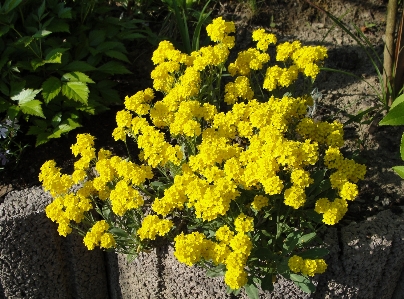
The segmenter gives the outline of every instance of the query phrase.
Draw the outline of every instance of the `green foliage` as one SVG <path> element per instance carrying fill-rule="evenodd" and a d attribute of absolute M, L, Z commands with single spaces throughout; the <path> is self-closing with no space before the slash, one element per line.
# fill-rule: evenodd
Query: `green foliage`
<path fill-rule="evenodd" d="M 195 1 L 189 0 L 162 0 L 169 10 L 169 13 L 163 26 L 163 28 L 168 28 L 168 31 L 172 31 L 173 27 L 177 29 L 174 31 L 179 31 L 181 43 L 178 48 L 186 53 L 190 54 L 193 51 L 199 50 L 200 44 L 200 36 L 202 27 L 211 21 L 209 17 L 212 11 L 206 13 L 206 10 L 210 2 L 210 0 L 206 2 L 206 3 L 200 11 L 191 8 L 193 7 Z M 191 20 L 195 18 L 194 25 L 190 29 Z M 194 27 L 193 35 L 191 36 L 189 30 Z"/>
<path fill-rule="evenodd" d="M 393 103 L 391 106 L 389 111 L 384 118 L 380 121 L 379 125 L 390 125 L 394 126 L 399 125 L 404 125 L 404 94 L 403 94 L 397 98 Z M 393 169 L 400 177 L 404 179 L 404 166 L 397 166 L 393 167 Z M 401 158 L 404 162 L 404 135 L 403 133 L 401 140 L 400 151 Z"/>
<path fill-rule="evenodd" d="M 145 38 L 146 31 L 142 29 L 143 20 L 121 18 L 121 10 L 105 1 L 68 1 L 62 2 L 54 0 L 35 1 L 7 0 L 0 8 L 0 74 L 2 79 L 0 83 L 0 112 L 4 116 L 28 121 L 29 127 L 27 134 L 36 136 L 36 146 L 46 142 L 51 138 L 56 138 L 80 126 L 81 118 L 86 115 L 92 115 L 107 110 L 109 105 L 122 102 L 114 88 L 116 84 L 111 80 L 113 75 L 131 74 L 127 67 L 131 63 L 124 43 L 140 38 Z"/>

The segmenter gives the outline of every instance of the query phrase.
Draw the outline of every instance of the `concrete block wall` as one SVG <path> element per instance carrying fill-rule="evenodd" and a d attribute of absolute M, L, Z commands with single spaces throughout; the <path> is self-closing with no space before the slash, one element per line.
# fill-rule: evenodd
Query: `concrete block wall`
<path fill-rule="evenodd" d="M 53 299 L 57 298 L 122 299 L 217 299 L 249 298 L 243 291 L 237 298 L 227 294 L 222 278 L 209 278 L 205 276 L 205 271 L 197 267 L 188 267 L 176 261 L 172 246 L 167 246 L 153 250 L 150 254 L 142 254 L 129 264 L 125 256 L 111 252 L 105 253 L 99 250 L 89 251 L 84 247 L 81 236 L 70 235 L 66 238 L 58 236 L 55 224 L 45 217 L 44 208 L 52 200 L 40 187 L 9 193 L 0 205 L 0 299 L 13 298 Z M 389 211 L 384 211 L 366 221 L 359 223 L 352 223 L 339 231 L 335 228 L 330 228 L 325 237 L 325 241 L 330 251 L 327 261 L 330 266 L 325 274 L 315 277 L 317 292 L 313 294 L 305 294 L 291 282 L 279 277 L 273 293 L 264 292 L 259 295 L 262 299 L 331 299 L 335 298 L 404 299 L 404 214 L 396 215 Z"/>

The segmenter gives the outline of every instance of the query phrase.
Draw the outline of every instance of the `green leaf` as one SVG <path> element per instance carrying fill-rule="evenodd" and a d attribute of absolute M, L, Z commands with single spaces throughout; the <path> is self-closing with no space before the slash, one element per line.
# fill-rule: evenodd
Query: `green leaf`
<path fill-rule="evenodd" d="M 404 178 L 404 166 L 395 166 L 391 168 L 394 170 L 403 180 Z"/>
<path fill-rule="evenodd" d="M 403 133 L 401 140 L 401 142 L 400 149 L 401 158 L 404 162 L 404 134 Z"/>
<path fill-rule="evenodd" d="M 7 14 L 18 6 L 22 1 L 23 0 L 6 0 L 1 9 L 1 13 Z"/>
<path fill-rule="evenodd" d="M 7 96 L 11 95 L 10 94 L 10 92 L 9 87 L 5 84 L 3 80 L 1 80 L 0 83 L 0 92 Z"/>
<path fill-rule="evenodd" d="M 325 256 L 330 253 L 329 252 L 328 249 L 324 248 L 312 248 L 300 253 L 299 252 L 299 256 L 305 259 L 317 259 L 321 258 Z"/>
<path fill-rule="evenodd" d="M 55 128 L 59 125 L 62 119 L 62 112 L 58 112 L 58 113 L 54 115 L 51 121 L 52 126 Z"/>
<path fill-rule="evenodd" d="M 48 63 L 61 63 L 61 60 L 63 53 L 64 52 L 68 50 L 67 48 L 55 48 L 48 52 L 45 57 L 45 62 Z"/>
<path fill-rule="evenodd" d="M 297 245 L 301 236 L 301 234 L 300 233 L 296 231 L 297 232 L 293 232 L 288 235 L 284 243 L 283 242 L 284 253 L 287 254 L 293 251 Z"/>
<path fill-rule="evenodd" d="M 45 63 L 45 61 L 39 58 L 34 58 L 36 59 L 31 60 L 31 65 L 33 69 L 34 70 L 35 70 L 39 67 L 44 65 Z"/>
<path fill-rule="evenodd" d="M 2 26 L 0 28 L 0 37 L 8 33 L 10 29 L 10 26 L 6 25 Z"/>
<path fill-rule="evenodd" d="M 11 97 L 11 99 L 18 102 L 20 106 L 33 100 L 36 96 L 41 90 L 41 89 L 34 90 L 32 89 L 23 89 L 17 94 Z"/>
<path fill-rule="evenodd" d="M 117 236 L 122 238 L 126 238 L 128 237 L 128 233 L 122 229 L 117 227 L 115 227 L 111 229 L 110 228 L 109 232 Z"/>
<path fill-rule="evenodd" d="M 291 274 L 290 277 L 291 280 L 303 291 L 307 293 L 311 293 L 315 291 L 316 289 L 316 288 L 312 282 L 307 278 L 303 276 L 296 274 Z"/>
<path fill-rule="evenodd" d="M 19 105 L 23 113 L 24 112 L 26 114 L 37 116 L 44 118 L 45 118 L 44 114 L 43 113 L 42 108 L 41 106 L 42 102 L 38 100 L 32 100 L 28 102 L 24 102 Z"/>
<path fill-rule="evenodd" d="M 57 5 L 57 9 L 58 17 L 64 19 L 68 18 L 71 19 L 72 17 L 71 8 L 66 8 L 64 7 L 64 3 L 60 3 Z"/>
<path fill-rule="evenodd" d="M 17 95 L 23 91 L 26 83 L 25 79 L 24 81 L 11 81 L 10 86 L 10 97 L 16 96 Z"/>
<path fill-rule="evenodd" d="M 44 0 L 41 5 L 38 9 L 37 14 L 38 18 L 41 19 L 43 14 L 45 10 L 45 0 Z"/>
<path fill-rule="evenodd" d="M 22 37 L 15 42 L 16 45 L 23 44 L 26 48 L 34 39 L 34 37 L 30 36 L 24 36 Z"/>
<path fill-rule="evenodd" d="M 246 292 L 249 297 L 249 298 L 254 299 L 259 299 L 259 291 L 257 287 L 253 284 L 246 284 L 244 287 Z"/>
<path fill-rule="evenodd" d="M 89 94 L 89 90 L 86 84 L 87 83 L 79 82 L 64 82 L 62 85 L 62 94 L 66 96 L 68 98 L 80 102 L 84 104 L 87 104 L 88 96 Z"/>
<path fill-rule="evenodd" d="M 52 32 L 65 32 L 70 33 L 69 28 L 69 24 L 65 21 L 64 20 L 55 18 L 52 21 L 46 28 Z"/>
<path fill-rule="evenodd" d="M 95 50 L 102 53 L 103 52 L 114 49 L 119 50 L 121 50 L 121 52 L 127 52 L 123 44 L 124 43 L 111 41 L 105 41 L 107 42 L 103 42 L 98 45 Z"/>
<path fill-rule="evenodd" d="M 130 62 L 126 55 L 118 51 L 114 50 L 109 50 L 104 53 L 104 54 L 109 57 L 117 59 L 125 62 L 130 63 Z"/>
<path fill-rule="evenodd" d="M 67 119 L 59 124 L 48 138 L 57 138 L 61 137 L 61 135 L 75 129 L 76 128 L 81 126 L 80 124 L 76 122 L 71 119 Z"/>
<path fill-rule="evenodd" d="M 97 46 L 103 42 L 105 41 L 105 32 L 102 30 L 94 30 L 89 33 L 89 45 L 93 47 Z"/>
<path fill-rule="evenodd" d="M 69 71 L 77 71 L 84 72 L 96 70 L 96 68 L 89 64 L 85 62 L 81 61 L 73 61 L 64 67 L 63 69 Z"/>
<path fill-rule="evenodd" d="M 46 36 L 52 33 L 53 32 L 43 29 L 41 30 L 39 30 L 31 37 L 36 38 L 41 38 Z"/>
<path fill-rule="evenodd" d="M 58 78 L 51 76 L 42 84 L 42 95 L 44 99 L 45 103 L 48 103 L 53 99 L 60 93 L 62 84 L 61 82 Z"/>
<path fill-rule="evenodd" d="M 400 125 L 404 125 L 404 95 L 403 95 L 398 98 L 394 102 L 395 105 L 390 108 L 390 110 L 384 118 L 380 121 L 379 125 L 393 125 L 391 126 Z"/>
<path fill-rule="evenodd" d="M 112 75 L 115 74 L 133 74 L 129 70 L 120 63 L 115 61 L 110 61 L 99 67 L 98 66 L 98 70 Z"/>
<path fill-rule="evenodd" d="M 220 265 L 213 268 L 207 270 L 206 272 L 206 276 L 211 278 L 216 277 L 223 277 L 225 274 L 225 270 L 226 270 L 224 265 Z"/>
<path fill-rule="evenodd" d="M 398 105 L 404 102 L 404 94 L 401 95 L 395 99 L 390 107 L 390 110 L 397 106 Z"/>
<path fill-rule="evenodd" d="M 270 291 L 270 292 L 274 290 L 274 287 L 272 279 L 272 274 L 268 274 L 262 279 L 261 283 L 261 287 L 263 291 Z"/>
<path fill-rule="evenodd" d="M 90 77 L 81 72 L 76 71 L 78 72 L 73 72 L 67 73 L 62 76 L 62 81 L 76 82 L 91 83 L 95 83 Z"/>
<path fill-rule="evenodd" d="M 38 134 L 37 135 L 35 147 L 36 145 L 36 147 L 42 144 L 44 144 L 48 142 L 49 140 L 49 138 L 48 138 L 50 134 L 49 132 L 43 132 Z"/>
<path fill-rule="evenodd" d="M 306 234 L 299 238 L 299 246 L 303 246 L 307 244 L 313 240 L 316 236 L 316 233 L 314 232 L 312 233 Z"/>

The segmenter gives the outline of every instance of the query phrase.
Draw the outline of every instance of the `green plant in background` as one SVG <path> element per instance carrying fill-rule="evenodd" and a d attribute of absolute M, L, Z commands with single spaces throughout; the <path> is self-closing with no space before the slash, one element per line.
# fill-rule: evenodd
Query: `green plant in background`
<path fill-rule="evenodd" d="M 270 44 L 277 44 L 276 36 L 259 29 L 253 32 L 252 39 L 257 42 L 256 47 L 239 52 L 234 62 L 228 63 L 229 52 L 235 45 L 235 25 L 219 17 L 206 27 L 208 35 L 215 45 L 202 47 L 189 55 L 178 50 L 169 41 L 162 41 L 152 57 L 155 67 L 151 74 L 154 89 L 149 88 L 125 98 L 125 109 L 116 113 L 117 127 L 112 134 L 116 140 L 134 139 L 141 153 L 132 160 L 114 156 L 110 151 L 102 149 L 96 152 L 93 135 L 77 134 L 77 143 L 71 147 L 73 155 L 81 157 L 75 163 L 72 175 L 62 174 L 54 161 L 47 161 L 41 168 L 39 179 L 55 199 L 46 209 L 47 216 L 58 224 L 59 234 L 65 236 L 74 230 L 83 236 L 84 245 L 91 250 L 97 246 L 126 254 L 132 258 L 157 246 L 164 240 L 174 242 L 174 254 L 178 261 L 189 266 L 198 265 L 206 268 L 208 276 L 223 276 L 229 293 L 238 294 L 243 287 L 251 299 L 259 298 L 259 289 L 271 290 L 278 274 L 290 279 L 305 292 L 315 292 L 315 287 L 309 278 L 325 271 L 327 266 L 323 258 L 328 252 L 323 246 L 319 233 L 328 225 L 335 225 L 347 213 L 348 201 L 354 200 L 358 194 L 357 182 L 364 177 L 367 167 L 344 157 L 340 151 L 343 141 L 343 124 L 316 121 L 309 116 L 308 107 L 313 106 L 313 98 L 293 87 L 299 76 L 305 81 L 313 82 L 319 72 L 319 65 L 327 57 L 326 48 L 319 46 L 302 46 L 299 41 L 281 43 L 276 46 L 276 55 L 271 58 L 267 52 Z M 163 93 L 163 98 L 155 101 L 154 90 Z M 223 84 L 222 76 L 227 69 L 229 80 Z"/>
<path fill-rule="evenodd" d="M 0 124 L 0 170 L 4 169 L 6 164 L 9 165 L 12 163 L 15 165 L 17 164 L 22 153 L 24 149 L 27 145 L 22 146 L 19 142 L 16 141 L 16 137 L 19 131 L 20 127 L 16 119 L 12 120 L 6 117 Z"/>
<path fill-rule="evenodd" d="M 379 125 L 392 125 L 390 126 L 404 125 L 404 95 L 401 95 L 395 100 L 391 106 L 389 111 L 385 117 L 380 121 Z M 393 167 L 393 169 L 400 177 L 404 179 L 404 166 L 397 166 Z M 400 150 L 401 156 L 401 158 L 404 162 L 404 133 L 401 139 L 401 143 Z"/>
<path fill-rule="evenodd" d="M 27 121 L 30 125 L 27 134 L 36 136 L 36 146 L 79 127 L 83 116 L 96 114 L 107 109 L 111 104 L 122 103 L 115 88 L 116 82 L 110 79 L 112 75 L 131 74 L 126 66 L 130 64 L 124 43 L 145 37 L 141 20 L 121 18 L 119 9 L 105 1 L 74 1 L 62 2 L 55 0 L 34 1 L 8 0 L 0 7 L 0 74 L 2 79 L 0 83 L 0 112 L 10 118 Z"/>
<path fill-rule="evenodd" d="M 209 17 L 212 11 L 206 13 L 206 10 L 211 0 L 208 0 L 200 11 L 191 8 L 196 5 L 194 0 L 162 0 L 167 7 L 169 12 L 162 27 L 163 32 L 174 32 L 178 31 L 180 35 L 181 44 L 177 47 L 188 54 L 189 54 L 193 51 L 199 50 L 200 44 L 200 35 L 202 27 L 210 21 Z M 189 32 L 191 28 L 195 29 L 192 35 Z M 192 19 L 196 20 L 192 26 L 189 25 L 193 23 Z M 176 43 L 176 37 L 172 42 Z"/>

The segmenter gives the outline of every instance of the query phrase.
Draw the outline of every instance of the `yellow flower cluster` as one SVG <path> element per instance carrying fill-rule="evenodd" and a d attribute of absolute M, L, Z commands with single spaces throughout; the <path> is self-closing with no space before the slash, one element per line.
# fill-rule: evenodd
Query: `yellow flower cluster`
<path fill-rule="evenodd" d="M 273 34 L 266 33 L 264 29 L 253 30 L 252 37 L 253 41 L 257 41 L 257 49 L 258 49 L 265 52 L 266 51 L 267 51 L 269 44 L 275 44 L 277 43 L 277 39 L 275 35 Z"/>
<path fill-rule="evenodd" d="M 308 259 L 304 259 L 299 256 L 295 255 L 289 259 L 288 264 L 289 267 L 292 272 L 296 273 L 300 272 L 305 275 L 312 276 L 316 274 L 320 274 L 324 273 L 327 267 L 327 265 L 323 259 L 314 259 L 316 260 Z"/>
<path fill-rule="evenodd" d="M 268 206 L 269 198 L 265 196 L 260 195 L 256 195 L 254 198 L 253 202 L 252 202 L 251 206 L 254 210 L 259 211 L 263 208 L 267 206 Z"/>
<path fill-rule="evenodd" d="M 107 224 L 105 220 L 104 220 L 103 220 L 96 222 L 91 229 L 87 233 L 84 238 L 83 241 L 88 250 L 92 250 L 96 247 L 94 246 L 99 246 L 106 249 L 110 248 L 115 247 L 115 240 L 112 234 L 107 232 L 106 232 L 109 228 L 108 222 Z"/>
<path fill-rule="evenodd" d="M 322 220 L 325 224 L 332 225 L 333 225 L 339 222 L 348 210 L 348 205 L 346 201 L 346 200 L 338 198 L 331 202 L 326 198 L 321 198 L 319 199 L 318 199 L 315 205 L 315 211 L 320 214 L 323 214 L 323 220 Z"/>
<path fill-rule="evenodd" d="M 249 80 L 247 77 L 243 76 L 238 76 L 233 84 L 233 82 L 226 83 L 225 90 L 224 100 L 228 105 L 234 104 L 237 102 L 238 98 L 240 98 L 244 100 L 252 100 L 254 93 L 250 85 Z"/>
<path fill-rule="evenodd" d="M 344 142 L 343 137 L 343 127 L 342 123 L 335 121 L 333 123 L 323 122 L 317 122 L 310 118 L 304 118 L 298 125 L 295 131 L 304 137 L 322 144 L 325 144 L 332 147 L 339 147 L 343 146 Z"/>
<path fill-rule="evenodd" d="M 156 215 L 148 215 L 143 219 L 141 228 L 137 229 L 137 233 L 141 240 L 148 239 L 153 240 L 155 239 L 157 235 L 162 236 L 166 235 L 170 230 L 174 224 L 171 220 L 165 219 L 161 219 Z"/>

